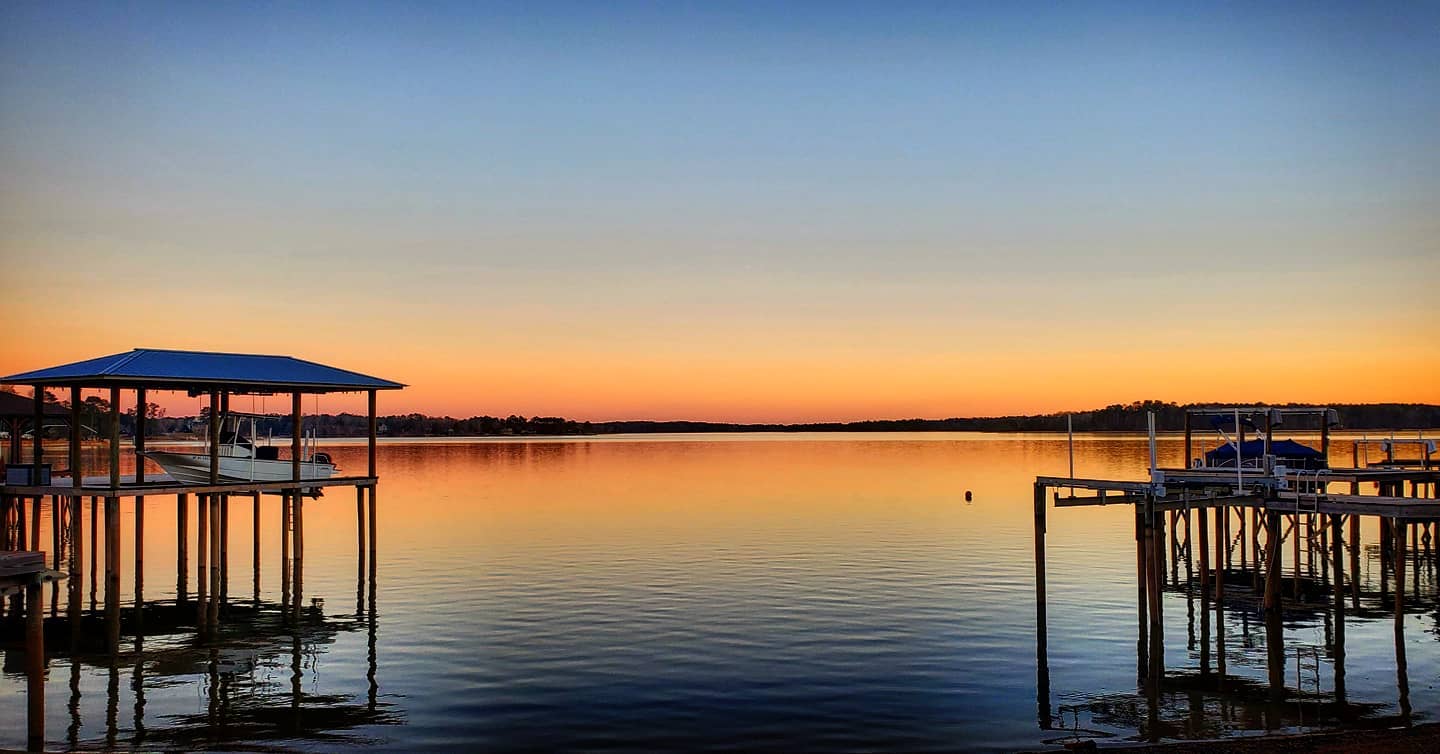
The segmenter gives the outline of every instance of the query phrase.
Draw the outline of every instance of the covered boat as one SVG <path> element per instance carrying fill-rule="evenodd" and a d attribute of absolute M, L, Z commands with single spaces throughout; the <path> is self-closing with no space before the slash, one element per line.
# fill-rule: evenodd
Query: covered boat
<path fill-rule="evenodd" d="M 1319 450 L 1289 439 L 1272 440 L 1269 447 L 1269 453 L 1276 457 L 1276 462 L 1290 469 L 1319 469 L 1328 468 L 1328 461 Z M 1253 439 L 1240 443 L 1240 457 L 1242 466 L 1248 468 L 1258 468 L 1262 466 L 1266 448 L 1264 439 Z M 1236 468 L 1236 447 L 1234 443 L 1225 443 L 1205 454 L 1205 466 Z"/>

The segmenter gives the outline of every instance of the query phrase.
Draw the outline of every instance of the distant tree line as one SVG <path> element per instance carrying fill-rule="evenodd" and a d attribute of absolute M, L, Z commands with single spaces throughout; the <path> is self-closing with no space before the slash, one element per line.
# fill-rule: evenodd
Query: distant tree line
<path fill-rule="evenodd" d="M 486 416 L 458 418 L 415 413 L 377 417 L 379 435 L 400 437 L 561 436 L 632 433 L 980 431 L 986 432 L 1066 431 L 1068 418 L 1077 432 L 1147 431 L 1147 412 L 1155 412 L 1160 430 L 1181 430 L 1187 408 L 1233 405 L 1258 409 L 1315 407 L 1310 404 L 1185 404 L 1148 400 L 1077 412 L 968 418 L 871 420 L 851 422 L 781 423 L 734 423 L 691 421 L 576 421 L 560 417 Z M 1440 405 L 1424 404 L 1380 403 L 1376 404 L 1328 404 L 1339 413 L 1343 428 L 1361 430 L 1406 430 L 1440 428 Z M 367 416 L 342 413 L 304 416 L 304 430 L 316 430 L 321 437 L 366 437 Z M 206 410 L 196 417 L 168 417 L 158 405 L 147 405 L 147 433 L 153 435 L 202 433 L 209 419 Z M 110 422 L 108 402 L 92 396 L 82 406 L 82 424 L 104 436 Z M 257 435 L 290 436 L 292 429 L 290 416 L 278 415 L 259 421 Z M 1285 430 L 1318 429 L 1318 417 L 1287 417 Z M 133 409 L 121 414 L 121 433 L 132 434 L 136 416 Z M 51 417 L 46 424 L 65 422 L 62 417 Z M 69 403 L 55 402 L 67 410 Z"/>
<path fill-rule="evenodd" d="M 1183 430 L 1187 409 L 1220 405 L 1259 408 L 1290 408 L 1313 407 L 1309 404 L 1225 404 L 1207 403 L 1185 404 L 1148 400 L 1124 404 L 1114 404 L 1095 410 L 1034 415 L 933 419 L 911 419 L 785 424 L 753 424 L 682 421 L 627 421 L 594 423 L 597 433 L 698 432 L 793 432 L 826 431 L 866 432 L 932 431 L 1028 432 L 1035 431 L 1066 431 L 1068 419 L 1076 432 L 1109 431 L 1148 431 L 1147 412 L 1155 411 L 1157 428 L 1161 430 Z M 1426 429 L 1440 427 L 1440 406 L 1428 404 L 1326 404 L 1339 413 L 1344 429 Z M 1318 429 L 1318 417 L 1287 417 L 1285 428 L 1289 430 Z"/>

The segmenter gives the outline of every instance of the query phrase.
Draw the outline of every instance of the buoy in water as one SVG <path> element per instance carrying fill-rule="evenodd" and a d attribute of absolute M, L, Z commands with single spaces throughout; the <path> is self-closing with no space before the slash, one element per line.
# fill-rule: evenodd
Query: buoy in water
<path fill-rule="evenodd" d="M 966 490 L 964 494 L 964 498 L 966 502 L 970 502 L 972 499 L 972 493 L 970 490 Z"/>

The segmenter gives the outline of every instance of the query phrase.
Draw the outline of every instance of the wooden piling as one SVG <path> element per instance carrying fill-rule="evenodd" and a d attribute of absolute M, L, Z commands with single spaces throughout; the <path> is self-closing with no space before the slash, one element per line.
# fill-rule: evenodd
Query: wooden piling
<path fill-rule="evenodd" d="M 1302 535 L 1301 531 L 1302 519 L 1298 513 L 1293 515 L 1292 538 L 1293 575 L 1292 580 L 1292 598 L 1298 600 L 1300 596 L 1301 574 L 1301 543 Z"/>
<path fill-rule="evenodd" d="M 375 588 L 375 581 L 377 570 L 377 518 L 376 485 L 371 484 L 367 489 L 368 505 L 369 567 L 370 585 L 372 595 Z"/>
<path fill-rule="evenodd" d="M 27 693 L 27 747 L 32 751 L 43 751 L 45 739 L 45 660 L 43 620 L 43 588 L 38 574 L 24 588 L 25 608 L 25 630 Z M 36 436 L 40 435 L 37 424 Z"/>
<path fill-rule="evenodd" d="M 1210 584 L 1208 526 L 1208 508 L 1202 507 L 1197 510 L 1198 521 L 1199 551 L 1200 561 L 1199 566 L 1200 586 L 1203 594 L 1208 594 Z M 1187 421 L 1189 416 L 1187 412 Z"/>
<path fill-rule="evenodd" d="M 71 512 L 69 523 L 71 538 L 70 552 L 67 617 L 71 627 L 71 654 L 78 652 L 81 636 L 82 613 L 83 607 L 83 590 L 82 575 L 84 556 L 82 496 L 69 497 Z"/>
<path fill-rule="evenodd" d="M 119 497 L 105 497 L 106 549 L 106 573 L 105 600 L 107 635 L 109 650 L 112 654 L 118 651 L 120 635 L 120 616 L 119 612 L 121 581 L 121 534 Z"/>
<path fill-rule="evenodd" d="M 1144 522 L 1144 509 L 1137 504 L 1134 509 L 1136 550 L 1137 616 L 1137 677 L 1143 680 L 1148 673 L 1148 594 L 1149 596 L 1146 537 L 1146 528 Z"/>
<path fill-rule="evenodd" d="M 1394 605 L 1394 625 L 1397 678 L 1397 686 L 1399 694 L 1400 715 L 1403 723 L 1408 725 L 1412 711 L 1409 698 L 1408 668 L 1404 635 L 1404 609 L 1405 593 L 1406 547 L 1404 530 L 1397 518 L 1392 529 L 1395 533 L 1393 557 L 1395 582 Z"/>
<path fill-rule="evenodd" d="M 357 556 L 361 572 L 363 573 L 365 558 L 366 525 L 365 516 L 365 487 L 356 485 L 357 536 Z"/>
<path fill-rule="evenodd" d="M 188 494 L 180 493 L 176 497 L 177 575 L 177 602 L 182 604 L 188 601 Z"/>
<path fill-rule="evenodd" d="M 282 614 L 288 615 L 291 575 L 290 553 L 291 537 L 290 526 L 291 512 L 291 493 L 287 491 L 281 493 L 281 572 L 282 598 L 281 602 Z"/>
<path fill-rule="evenodd" d="M 1335 638 L 1332 650 L 1332 660 L 1336 701 L 1342 705 L 1346 703 L 1345 666 L 1345 578 L 1343 568 L 1343 528 L 1340 514 L 1330 514 L 1330 552 L 1333 577 L 1333 605 L 1335 617 Z"/>
<path fill-rule="evenodd" d="M 143 610 L 144 538 L 144 517 L 145 499 L 142 495 L 134 498 L 135 511 L 134 540 L 134 601 L 136 626 L 143 625 Z"/>
<path fill-rule="evenodd" d="M 209 517 L 209 494 L 199 494 L 197 498 L 197 524 L 196 553 L 197 571 L 196 575 L 197 609 L 196 619 L 197 625 L 203 634 L 207 625 L 208 609 L 208 559 L 210 530 Z"/>
<path fill-rule="evenodd" d="M 257 491 L 253 494 L 252 517 L 252 559 L 253 581 L 253 599 L 258 607 L 260 599 L 260 575 L 261 539 L 260 520 L 261 494 Z"/>
<path fill-rule="evenodd" d="M 294 602 L 292 613 L 295 619 L 299 619 L 302 604 L 303 584 L 304 542 L 304 504 L 304 494 L 298 491 L 294 496 L 292 513 L 293 519 L 293 557 L 292 594 Z"/>
<path fill-rule="evenodd" d="M 1281 573 L 1281 549 L 1283 541 L 1281 514 L 1274 512 L 1267 512 L 1265 517 L 1267 534 L 1266 553 L 1266 574 L 1264 600 L 1263 604 L 1266 611 L 1278 611 L 1280 606 L 1280 581 L 1283 577 Z"/>
<path fill-rule="evenodd" d="M 1216 508 L 1215 529 L 1215 560 L 1214 565 L 1216 573 L 1215 584 L 1215 596 L 1217 603 L 1222 602 L 1224 598 L 1225 576 L 1225 553 L 1226 545 L 1224 520 L 1228 515 L 1226 507 L 1222 505 Z"/>
<path fill-rule="evenodd" d="M 217 497 L 220 515 L 219 550 L 219 589 L 217 593 L 221 608 L 228 606 L 228 583 L 229 527 L 228 494 L 222 494 Z"/>
<path fill-rule="evenodd" d="M 90 496 L 90 525 L 91 554 L 90 569 L 90 608 L 93 612 L 97 607 L 97 581 L 100 556 L 100 535 L 98 523 L 100 508 L 99 497 Z"/>
<path fill-rule="evenodd" d="M 212 631 L 218 626 L 218 611 L 222 588 L 221 583 L 221 560 L 223 554 L 221 548 L 221 533 L 224 524 L 221 518 L 220 494 L 207 495 L 211 524 L 209 528 L 210 537 L 209 544 L 209 597 L 205 620 L 208 629 Z"/>
<path fill-rule="evenodd" d="M 1034 515 L 1034 556 L 1035 578 L 1036 617 L 1037 697 L 1038 719 L 1042 729 L 1050 729 L 1048 654 L 1048 637 L 1046 603 L 1046 488 L 1037 482 L 1033 489 Z M 363 490 L 358 498 L 363 505 Z"/>
<path fill-rule="evenodd" d="M 43 496 L 35 496 L 32 500 L 31 531 L 31 550 L 38 552 L 42 550 L 41 543 L 42 509 Z"/>

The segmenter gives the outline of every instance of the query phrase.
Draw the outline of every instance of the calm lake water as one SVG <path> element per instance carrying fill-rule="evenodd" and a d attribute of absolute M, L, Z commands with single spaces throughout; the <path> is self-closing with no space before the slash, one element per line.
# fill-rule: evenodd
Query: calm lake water
<path fill-rule="evenodd" d="M 1361 558 L 1365 609 L 1345 618 L 1347 707 L 1333 706 L 1333 620 L 1324 597 L 1284 615 L 1287 699 L 1266 710 L 1267 642 L 1259 611 L 1241 596 L 1216 620 L 1181 583 L 1164 595 L 1166 683 L 1153 711 L 1138 675 L 1134 521 L 1130 506 L 1050 510 L 1048 543 L 1048 698 L 1038 695 L 1031 486 L 1034 475 L 1067 473 L 1065 437 L 951 434 L 606 437 L 601 439 L 397 442 L 380 445 L 378 580 L 372 600 L 357 561 L 354 492 L 339 488 L 305 505 L 304 620 L 297 631 L 279 623 L 279 499 L 261 501 L 260 610 L 254 607 L 250 501 L 231 499 L 229 596 L 236 605 L 219 641 L 203 645 L 190 630 L 168 631 L 161 605 L 142 639 L 127 631 L 120 653 L 70 656 L 64 642 L 52 642 L 47 685 L 48 737 L 53 747 L 334 749 L 613 750 L 1015 750 L 1083 735 L 1115 740 L 1246 735 L 1351 721 L 1393 725 L 1406 712 L 1417 722 L 1440 713 L 1440 639 L 1432 558 L 1411 571 L 1421 587 L 1400 632 L 1409 678 L 1398 677 L 1395 624 L 1378 596 L 1380 566 L 1370 547 Z M 145 502 L 145 600 L 175 600 L 175 499 L 155 496 Z M 1144 438 L 1084 437 L 1076 445 L 1077 476 L 1135 478 L 1147 464 Z M 24 748 L 24 678 L 19 648 L 7 650 L 0 690 L 0 747 Z M 1200 682 L 1202 617 L 1208 637 L 1223 627 L 1227 676 Z M 330 449 L 342 467 L 364 469 L 364 446 L 340 443 Z M 124 605 L 132 604 L 133 551 L 126 544 Z M 1179 464 L 1179 442 L 1166 439 L 1161 461 Z M 133 527 L 133 505 L 122 506 L 127 538 Z"/>

